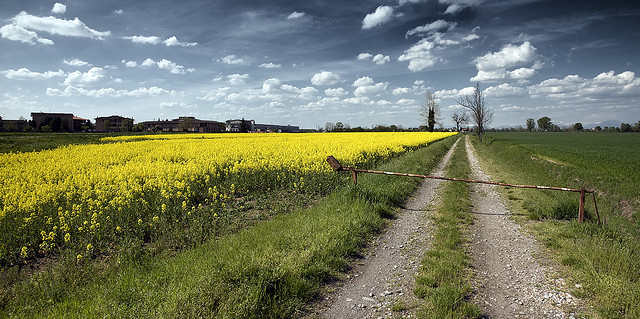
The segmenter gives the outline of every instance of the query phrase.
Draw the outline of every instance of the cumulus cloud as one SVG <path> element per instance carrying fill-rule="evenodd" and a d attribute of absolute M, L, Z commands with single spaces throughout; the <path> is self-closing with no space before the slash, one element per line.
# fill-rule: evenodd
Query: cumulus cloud
<path fill-rule="evenodd" d="M 92 67 L 89 71 L 85 72 L 77 71 L 70 73 L 64 81 L 64 84 L 70 86 L 83 86 L 97 83 L 107 81 L 112 79 L 110 75 L 104 69 L 97 67 Z"/>
<path fill-rule="evenodd" d="M 303 12 L 299 12 L 295 11 L 289 15 L 287 19 L 296 19 L 301 18 L 306 14 Z"/>
<path fill-rule="evenodd" d="M 453 15 L 458 13 L 462 11 L 464 9 L 468 7 L 475 7 L 479 5 L 484 1 L 480 0 L 440 0 L 438 1 L 442 4 L 446 4 L 448 5 L 447 9 L 442 13 L 446 14 L 450 14 Z"/>
<path fill-rule="evenodd" d="M 433 55 L 432 51 L 435 47 L 435 43 L 426 38 L 424 38 L 417 43 L 413 45 L 408 49 L 403 52 L 405 53 L 398 57 L 398 61 L 409 61 L 408 69 L 414 72 L 423 70 L 434 65 L 441 59 Z"/>
<path fill-rule="evenodd" d="M 616 75 L 614 71 L 610 71 L 601 73 L 592 79 L 586 79 L 576 75 L 568 75 L 561 79 L 554 78 L 545 80 L 535 85 L 529 86 L 528 90 L 531 97 L 536 98 L 543 97 L 553 99 L 577 99 L 581 101 L 586 99 L 591 100 L 610 99 L 622 96 L 636 96 L 640 97 L 640 78 L 635 77 L 635 73 L 631 71 L 626 71 Z"/>
<path fill-rule="evenodd" d="M 354 91 L 354 95 L 357 97 L 366 97 L 371 96 L 378 95 L 385 92 L 388 85 L 388 83 L 381 82 L 377 83 L 370 77 L 365 76 L 357 79 L 352 85 L 358 87 Z"/>
<path fill-rule="evenodd" d="M 375 56 L 369 53 L 360 53 L 357 58 L 359 60 L 370 60 L 375 63 L 380 65 L 385 64 L 385 63 L 390 61 L 390 57 L 387 55 L 380 54 L 376 54 Z"/>
<path fill-rule="evenodd" d="M 62 70 L 54 71 L 47 71 L 43 73 L 35 72 L 27 68 L 21 68 L 17 70 L 7 70 L 0 72 L 10 79 L 18 80 L 37 79 L 49 79 L 55 77 L 61 77 L 66 75 Z"/>
<path fill-rule="evenodd" d="M 275 64 L 270 62 L 268 63 L 264 63 L 260 65 L 259 66 L 259 67 L 264 68 L 279 68 L 282 66 L 279 64 Z"/>
<path fill-rule="evenodd" d="M 341 80 L 340 79 L 339 75 L 332 72 L 327 71 L 323 71 L 319 73 L 316 73 L 311 79 L 311 83 L 316 86 L 333 85 L 339 82 Z"/>
<path fill-rule="evenodd" d="M 59 3 L 55 3 L 51 11 L 52 13 L 57 14 L 64 14 L 66 11 L 66 5 Z"/>
<path fill-rule="evenodd" d="M 246 64 L 244 60 L 241 58 L 239 58 L 234 55 L 228 55 L 221 59 L 219 59 L 216 61 L 231 65 L 244 65 Z"/>
<path fill-rule="evenodd" d="M 162 43 L 168 46 L 181 46 L 188 47 L 198 45 L 195 43 L 181 42 L 177 40 L 177 37 L 173 36 L 163 41 L 162 38 L 157 36 L 129 36 L 127 37 L 123 37 L 123 39 L 129 40 L 134 43 L 143 44 L 149 44 L 156 45 Z"/>
<path fill-rule="evenodd" d="M 72 66 L 80 67 L 82 66 L 86 66 L 91 65 L 87 62 L 83 61 L 76 58 L 77 59 L 69 60 L 66 59 L 62 62 L 65 64 Z"/>
<path fill-rule="evenodd" d="M 542 68 L 542 63 L 534 60 L 537 58 L 536 49 L 528 40 L 520 45 L 509 44 L 503 47 L 500 51 L 487 53 L 486 55 L 474 59 L 478 72 L 476 76 L 469 79 L 472 81 L 487 81 L 509 79 L 525 79 L 535 75 L 535 69 Z M 520 68 L 510 71 L 508 69 L 527 64 L 532 64 L 531 68 Z"/>
<path fill-rule="evenodd" d="M 513 86 L 508 83 L 504 83 L 497 86 L 492 86 L 487 88 L 482 92 L 488 97 L 502 98 L 505 97 L 515 97 L 522 96 L 527 92 L 524 88 Z"/>
<path fill-rule="evenodd" d="M 85 96 L 99 98 L 106 97 L 110 98 L 125 97 L 133 97 L 156 96 L 166 94 L 174 95 L 176 92 L 154 86 L 149 88 L 143 87 L 132 90 L 117 90 L 113 88 L 105 88 L 88 90 L 81 87 L 68 86 L 63 90 L 51 88 L 47 88 L 46 93 L 49 96 Z"/>
<path fill-rule="evenodd" d="M 374 12 L 366 15 L 362 22 L 362 29 L 370 29 L 377 26 L 385 23 L 391 20 L 393 16 L 393 8 L 389 6 L 379 6 Z"/>
<path fill-rule="evenodd" d="M 406 94 L 410 93 L 410 89 L 405 87 L 397 87 L 399 88 L 395 88 L 392 92 L 393 95 L 395 96 L 399 95 Z"/>
<path fill-rule="evenodd" d="M 436 20 L 436 21 L 426 24 L 422 26 L 419 26 L 407 32 L 406 36 L 423 33 L 430 33 L 445 30 L 451 30 L 455 28 L 457 24 L 456 22 L 451 22 L 443 20 Z"/>
<path fill-rule="evenodd" d="M 85 37 L 103 40 L 105 36 L 110 36 L 111 32 L 107 31 L 103 32 L 97 31 L 88 27 L 81 21 L 77 18 L 71 20 L 59 19 L 51 16 L 47 17 L 40 17 L 31 15 L 23 11 L 10 20 L 13 25 L 29 30 L 46 32 L 55 35 L 75 37 Z"/>
<path fill-rule="evenodd" d="M 229 84 L 234 85 L 241 85 L 245 84 L 245 80 L 251 77 L 247 74 L 232 74 L 227 76 L 228 82 Z"/>
<path fill-rule="evenodd" d="M 348 92 L 343 88 L 329 88 L 324 91 L 326 96 L 337 97 L 343 96 L 348 94 Z"/>
<path fill-rule="evenodd" d="M 37 33 L 15 25 L 10 24 L 0 27 L 0 34 L 3 38 L 14 41 L 17 41 L 29 44 L 34 45 L 38 43 L 46 45 L 53 45 L 54 43 L 52 40 L 44 38 L 39 37 Z"/>
<path fill-rule="evenodd" d="M 123 60 L 121 61 L 125 66 L 130 68 L 137 67 L 149 67 L 156 66 L 160 69 L 168 70 L 171 74 L 184 74 L 196 71 L 192 68 L 185 70 L 184 66 L 175 63 L 167 59 L 163 59 L 157 62 L 150 58 L 147 58 L 140 64 L 135 61 L 131 61 Z"/>
<path fill-rule="evenodd" d="M 470 95 L 474 93 L 475 87 L 470 86 L 459 90 L 458 89 L 444 90 L 437 91 L 433 94 L 436 96 L 440 99 L 451 98 L 458 98 L 461 96 Z"/>

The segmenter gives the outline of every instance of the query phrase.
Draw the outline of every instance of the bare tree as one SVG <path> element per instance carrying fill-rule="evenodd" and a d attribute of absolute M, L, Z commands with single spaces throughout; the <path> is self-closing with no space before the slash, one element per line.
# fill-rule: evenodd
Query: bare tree
<path fill-rule="evenodd" d="M 493 112 L 486 106 L 484 95 L 480 89 L 480 85 L 477 81 L 475 91 L 470 95 L 461 96 L 456 102 L 460 105 L 470 110 L 471 121 L 476 125 L 479 139 L 482 140 L 482 135 L 484 131 L 485 126 L 492 122 L 493 116 Z"/>
<path fill-rule="evenodd" d="M 425 94 L 425 101 L 421 107 L 420 115 L 423 119 L 423 121 L 427 126 L 427 130 L 433 133 L 435 124 L 439 123 L 440 118 L 440 109 L 438 104 L 437 104 L 435 95 L 428 91 Z"/>
<path fill-rule="evenodd" d="M 452 119 L 456 126 L 456 131 L 460 131 L 460 126 L 469 122 L 469 117 L 467 113 L 465 112 L 464 112 L 461 114 L 455 113 L 452 115 Z"/>

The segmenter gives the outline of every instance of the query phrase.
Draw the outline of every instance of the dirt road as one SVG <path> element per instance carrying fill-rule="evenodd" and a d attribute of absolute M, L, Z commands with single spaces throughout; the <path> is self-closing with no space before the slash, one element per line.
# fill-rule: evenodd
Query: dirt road
<path fill-rule="evenodd" d="M 559 290 L 566 289 L 564 281 L 560 278 L 550 279 L 551 270 L 541 265 L 534 257 L 539 250 L 538 243 L 522 231 L 520 226 L 509 217 L 509 210 L 504 206 L 504 201 L 493 185 L 473 184 L 471 197 L 473 205 L 474 223 L 471 227 L 470 234 L 472 243 L 471 250 L 475 274 L 474 288 L 475 292 L 474 300 L 481 308 L 485 316 L 491 318 L 572 318 L 573 314 L 564 312 L 561 306 L 575 305 L 575 297 Z M 491 180 L 490 176 L 484 173 L 467 137 L 467 154 L 472 170 L 471 178 L 481 180 Z"/>
<path fill-rule="evenodd" d="M 399 301 L 406 305 L 414 304 L 415 298 L 413 294 L 414 276 L 420 264 L 421 259 L 428 248 L 430 238 L 428 229 L 430 220 L 425 210 L 436 197 L 438 186 L 441 180 L 424 180 L 419 189 L 400 212 L 387 230 L 378 237 L 370 246 L 364 257 L 349 274 L 348 280 L 337 290 L 320 316 L 324 318 L 385 318 L 411 313 L 411 308 L 401 312 L 394 312 L 390 308 Z M 451 157 L 455 143 L 432 174 L 441 175 Z"/>

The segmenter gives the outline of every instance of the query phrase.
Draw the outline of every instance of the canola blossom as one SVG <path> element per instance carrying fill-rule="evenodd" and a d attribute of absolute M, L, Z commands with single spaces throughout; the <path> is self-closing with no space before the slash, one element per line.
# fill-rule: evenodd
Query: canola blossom
<path fill-rule="evenodd" d="M 51 150 L 27 153 L 0 154 L 0 264 L 66 248 L 76 249 L 79 260 L 123 238 L 147 237 L 156 230 L 174 222 L 185 222 L 198 207 L 224 207 L 225 203 L 238 194 L 269 189 L 281 189 L 285 191 L 317 191 L 329 186 L 335 178 L 325 160 L 328 155 L 333 155 L 345 165 L 360 167 L 409 151 L 455 133 L 402 132 L 398 133 L 218 134 L 182 134 L 108 137 L 103 140 L 104 144 L 66 146 Z"/>

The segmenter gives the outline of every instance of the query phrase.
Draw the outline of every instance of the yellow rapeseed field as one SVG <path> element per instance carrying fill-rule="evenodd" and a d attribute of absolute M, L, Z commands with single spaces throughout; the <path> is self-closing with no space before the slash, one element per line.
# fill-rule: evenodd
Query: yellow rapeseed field
<path fill-rule="evenodd" d="M 454 134 L 446 133 L 403 132 L 396 133 L 230 134 L 189 134 L 107 137 L 103 144 L 72 146 L 31 153 L 0 154 L 0 264 L 69 248 L 79 252 L 78 260 L 125 238 L 147 238 L 162 227 L 169 227 L 173 223 L 183 223 L 200 207 L 221 207 L 237 194 L 272 189 L 287 191 L 314 191 L 328 187 L 335 178 L 325 160 L 328 155 L 333 155 L 344 164 L 358 167 L 408 151 Z"/>

